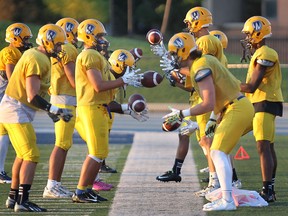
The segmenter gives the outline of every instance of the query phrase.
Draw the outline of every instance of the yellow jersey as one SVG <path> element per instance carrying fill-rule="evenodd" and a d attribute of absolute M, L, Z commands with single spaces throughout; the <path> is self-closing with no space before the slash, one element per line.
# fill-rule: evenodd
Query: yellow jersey
<path fill-rule="evenodd" d="M 16 65 L 16 64 L 19 60 L 22 54 L 19 50 L 19 49 L 15 47 L 8 46 L 4 48 L 0 51 L 0 71 L 6 71 L 6 66 L 7 64 Z"/>
<path fill-rule="evenodd" d="M 47 98 L 47 90 L 50 85 L 50 81 L 51 73 L 50 74 L 51 64 L 49 58 L 41 52 L 36 48 L 32 48 L 24 52 L 24 53 L 14 68 L 13 75 L 9 81 L 5 94 L 36 110 L 38 109 L 29 103 L 27 99 L 26 88 L 26 78 L 30 76 L 35 75 L 39 76 L 41 81 L 40 85 L 40 89 L 38 93 L 42 98 Z"/>
<path fill-rule="evenodd" d="M 110 71 L 110 66 L 108 61 L 100 53 L 93 49 L 84 49 L 78 56 L 76 62 L 75 76 L 76 88 L 77 106 L 85 106 L 97 104 L 109 104 L 114 98 L 114 90 L 108 90 L 101 92 L 97 93 L 94 89 L 87 76 L 86 70 L 95 69 L 101 72 L 103 81 L 115 80 L 115 78 Z"/>

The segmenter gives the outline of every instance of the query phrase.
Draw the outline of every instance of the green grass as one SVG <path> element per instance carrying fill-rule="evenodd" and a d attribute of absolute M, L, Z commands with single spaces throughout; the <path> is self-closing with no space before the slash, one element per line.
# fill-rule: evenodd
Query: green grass
<path fill-rule="evenodd" d="M 276 178 L 275 189 L 277 196 L 277 201 L 274 203 L 272 203 L 267 207 L 258 208 L 254 207 L 241 207 L 237 208 L 237 211 L 229 212 L 211 212 L 207 215 L 222 215 L 237 215 L 241 216 L 250 215 L 256 216 L 257 215 L 265 216 L 276 215 L 286 215 L 288 199 L 287 194 L 288 190 L 287 173 L 287 168 L 288 159 L 287 157 L 288 153 L 287 144 L 288 136 L 281 136 L 277 135 L 275 142 L 275 148 L 277 153 L 278 163 L 277 173 Z M 237 171 L 238 177 L 242 181 L 243 189 L 258 191 L 262 188 L 262 181 L 260 168 L 259 157 L 256 149 L 256 145 L 254 139 L 252 135 L 247 135 L 242 137 L 239 144 L 235 148 L 232 153 L 234 155 L 241 145 L 246 150 L 250 157 L 250 159 L 246 160 L 234 160 L 234 164 Z M 207 166 L 207 161 L 203 154 L 202 150 L 197 143 L 192 141 L 193 156 L 195 160 L 198 170 L 202 168 Z M 199 173 L 199 179 L 206 178 L 208 174 L 203 174 Z M 207 183 L 201 183 L 201 187 L 207 186 Z"/>
<path fill-rule="evenodd" d="M 42 198 L 43 190 L 47 183 L 48 173 L 48 166 L 50 154 L 54 146 L 55 145 L 39 145 L 41 156 L 40 162 L 37 166 L 36 174 L 34 180 L 30 196 L 30 200 L 35 202 L 42 207 L 47 208 L 49 212 L 41 214 L 57 215 L 71 215 L 73 211 L 74 215 L 107 216 L 111 204 L 116 191 L 116 188 L 119 182 L 122 171 L 131 145 L 116 144 L 110 145 L 110 153 L 106 163 L 115 168 L 117 169 L 118 173 L 113 174 L 105 173 L 99 175 L 105 182 L 113 184 L 114 188 L 109 191 L 105 191 L 101 192 L 101 196 L 108 198 L 109 201 L 96 204 L 80 204 L 72 203 L 71 199 L 46 199 Z M 62 183 L 73 192 L 76 189 L 82 164 L 87 152 L 87 146 L 76 144 L 69 150 L 62 178 Z M 20 215 L 15 213 L 11 209 L 6 209 L 5 204 L 10 188 L 10 184 L 0 184 L 0 215 L 4 214 L 5 215 Z M 15 157 L 15 153 L 11 146 L 10 146 L 5 165 L 7 171 L 11 172 L 11 167 Z M 24 215 L 39 215 L 39 213 L 31 214 L 33 213 L 21 213 Z"/>

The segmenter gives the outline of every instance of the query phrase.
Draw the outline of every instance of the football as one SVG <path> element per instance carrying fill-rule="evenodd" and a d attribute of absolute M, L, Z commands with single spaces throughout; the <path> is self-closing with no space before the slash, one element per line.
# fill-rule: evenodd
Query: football
<path fill-rule="evenodd" d="M 136 112 L 142 112 L 146 107 L 146 101 L 144 97 L 140 94 L 134 93 L 136 94 L 131 95 L 128 100 L 128 105 L 130 108 L 131 109 Z"/>
<path fill-rule="evenodd" d="M 142 58 L 143 54 L 143 53 L 142 49 L 138 48 L 134 48 L 130 50 L 130 52 L 133 56 L 135 60 L 136 61 L 140 60 Z"/>
<path fill-rule="evenodd" d="M 145 73 L 144 71 L 143 78 L 141 79 L 141 83 L 144 87 L 151 88 L 152 88 L 158 85 L 162 82 L 163 78 L 158 72 L 154 71 L 146 71 Z"/>
<path fill-rule="evenodd" d="M 175 122 L 172 124 L 168 123 L 170 122 L 164 121 L 162 124 L 162 130 L 168 132 L 173 131 L 179 128 L 181 124 L 181 122 L 179 121 Z"/>
<path fill-rule="evenodd" d="M 151 30 L 147 32 L 146 37 L 147 41 L 152 45 L 156 45 L 160 43 L 161 43 L 162 39 L 163 41 L 163 36 L 161 32 L 159 30 L 155 29 L 151 29 Z"/>

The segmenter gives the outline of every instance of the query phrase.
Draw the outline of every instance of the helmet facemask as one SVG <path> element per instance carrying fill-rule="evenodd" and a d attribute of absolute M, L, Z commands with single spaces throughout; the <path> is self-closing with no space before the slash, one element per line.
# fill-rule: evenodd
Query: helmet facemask
<path fill-rule="evenodd" d="M 20 35 L 19 38 L 20 38 L 22 42 L 21 43 L 22 46 L 18 47 L 18 49 L 22 52 L 23 52 L 33 47 L 33 45 L 30 41 L 29 43 L 29 39 L 32 37 L 28 36 L 30 37 L 26 37 L 22 38 Z"/>
<path fill-rule="evenodd" d="M 105 38 L 104 39 L 101 35 L 101 37 L 97 36 L 95 37 L 96 39 L 96 47 L 95 47 L 97 51 L 107 59 L 109 58 L 109 53 L 108 49 L 110 46 L 109 40 L 108 42 Z"/>

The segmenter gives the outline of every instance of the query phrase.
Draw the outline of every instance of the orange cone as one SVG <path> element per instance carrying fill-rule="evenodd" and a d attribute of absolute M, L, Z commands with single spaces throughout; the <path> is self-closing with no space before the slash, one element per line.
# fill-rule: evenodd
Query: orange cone
<path fill-rule="evenodd" d="M 243 147 L 241 145 L 240 147 L 236 153 L 234 157 L 235 160 L 245 160 L 250 159 L 250 157 Z"/>

